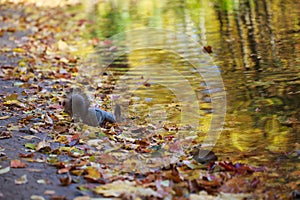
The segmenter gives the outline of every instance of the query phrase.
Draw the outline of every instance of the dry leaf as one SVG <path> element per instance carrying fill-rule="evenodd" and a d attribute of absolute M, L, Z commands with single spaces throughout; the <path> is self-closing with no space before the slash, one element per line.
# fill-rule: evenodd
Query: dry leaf
<path fill-rule="evenodd" d="M 88 180 L 90 182 L 96 181 L 101 178 L 102 178 L 102 176 L 100 172 L 99 172 L 97 168 L 91 167 L 89 167 L 84 171 L 88 174 L 83 177 Z"/>
<path fill-rule="evenodd" d="M 4 139 L 11 138 L 12 137 L 12 133 L 9 131 L 1 131 L 0 134 L 0 139 Z"/>
<path fill-rule="evenodd" d="M 57 171 L 58 174 L 62 174 L 67 173 L 70 171 L 71 167 L 64 167 L 66 168 L 62 168 Z"/>
<path fill-rule="evenodd" d="M 72 180 L 71 176 L 68 174 L 67 177 L 61 178 L 59 179 L 62 186 L 67 186 L 71 184 Z"/>
<path fill-rule="evenodd" d="M 43 196 L 33 195 L 29 198 L 32 200 L 45 200 L 45 198 Z"/>
<path fill-rule="evenodd" d="M 10 171 L 10 167 L 5 167 L 7 168 L 0 169 L 0 174 L 2 174 L 6 173 Z"/>
<path fill-rule="evenodd" d="M 23 175 L 17 179 L 15 180 L 15 184 L 19 185 L 22 184 L 26 184 L 28 182 L 26 173 L 25 175 Z"/>
<path fill-rule="evenodd" d="M 26 163 L 24 163 L 19 160 L 11 160 L 10 165 L 11 168 L 25 168 L 27 166 Z"/>
<path fill-rule="evenodd" d="M 45 190 L 44 194 L 47 195 L 54 195 L 55 193 L 55 191 L 53 190 Z"/>
<path fill-rule="evenodd" d="M 39 142 L 36 147 L 36 151 L 46 150 L 46 151 L 50 150 L 49 151 L 51 150 L 50 143 L 49 143 L 44 140 L 40 142 Z"/>
<path fill-rule="evenodd" d="M 124 181 L 119 181 L 121 180 L 110 183 L 96 187 L 94 190 L 95 193 L 100 194 L 106 197 L 119 197 L 122 195 L 129 195 L 134 194 L 140 196 L 146 196 L 151 197 L 149 196 L 156 197 L 161 197 L 161 195 L 152 189 L 150 188 L 144 188 L 140 186 L 136 186 L 135 182 L 131 182 L 126 180 Z"/>
<path fill-rule="evenodd" d="M 19 153 L 19 157 L 22 158 L 33 158 L 34 157 L 34 153 L 25 154 L 21 153 Z"/>
<path fill-rule="evenodd" d="M 7 116 L 1 116 L 0 119 L 1 120 L 7 119 L 11 117 L 10 115 L 5 115 Z"/>
<path fill-rule="evenodd" d="M 51 195 L 50 200 L 67 200 L 66 196 L 61 196 L 63 195 L 59 196 L 52 196 Z"/>
<path fill-rule="evenodd" d="M 91 197 L 87 196 L 78 196 L 80 197 L 76 197 L 72 200 L 91 200 Z"/>

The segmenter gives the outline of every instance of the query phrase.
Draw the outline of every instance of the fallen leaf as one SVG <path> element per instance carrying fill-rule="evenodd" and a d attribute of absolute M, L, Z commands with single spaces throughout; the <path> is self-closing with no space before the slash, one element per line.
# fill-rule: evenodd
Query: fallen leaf
<path fill-rule="evenodd" d="M 14 48 L 13 51 L 19 53 L 24 53 L 26 51 L 24 49 L 20 48 Z"/>
<path fill-rule="evenodd" d="M 13 137 L 12 136 L 12 132 L 8 131 L 1 131 L 0 134 L 0 139 L 5 139 Z"/>
<path fill-rule="evenodd" d="M 34 157 L 34 153 L 25 154 L 21 153 L 19 153 L 19 157 L 24 158 L 33 158 Z"/>
<path fill-rule="evenodd" d="M 6 96 L 5 100 L 7 101 L 11 101 L 19 99 L 18 98 L 18 94 L 16 93 L 12 93 L 14 94 L 11 94 L 7 96 Z"/>
<path fill-rule="evenodd" d="M 89 167 L 84 171 L 88 174 L 83 177 L 90 182 L 92 182 L 96 181 L 101 178 L 102 178 L 102 176 L 100 172 L 99 172 L 97 168 L 91 167 Z"/>
<path fill-rule="evenodd" d="M 26 184 L 28 182 L 26 173 L 25 175 L 23 175 L 17 179 L 15 180 L 15 184 L 19 185 L 22 184 Z"/>
<path fill-rule="evenodd" d="M 250 183 L 246 180 L 240 177 L 233 177 L 233 178 L 229 180 L 224 184 L 220 187 L 220 191 L 227 193 L 245 193 L 250 192 L 252 188 L 251 189 Z"/>
<path fill-rule="evenodd" d="M 31 195 L 30 199 L 33 200 L 44 200 L 46 199 L 42 196 L 35 195 Z"/>
<path fill-rule="evenodd" d="M 10 171 L 10 167 L 6 167 L 6 168 L 1 169 L 3 168 L 0 169 L 0 174 L 2 174 L 6 173 Z"/>
<path fill-rule="evenodd" d="M 18 126 L 10 126 L 12 127 L 8 127 L 7 130 L 10 131 L 19 131 L 20 129 L 20 127 Z"/>
<path fill-rule="evenodd" d="M 50 143 L 49 143 L 44 140 L 40 142 L 39 142 L 36 147 L 36 149 L 35 147 L 36 151 L 40 151 L 41 153 L 41 151 L 46 152 L 46 153 L 51 151 Z"/>
<path fill-rule="evenodd" d="M 34 129 L 35 128 L 30 128 L 29 130 L 30 134 L 38 134 L 39 133 L 38 130 Z"/>
<path fill-rule="evenodd" d="M 44 193 L 46 195 L 54 195 L 55 193 L 55 191 L 53 190 L 45 190 Z"/>
<path fill-rule="evenodd" d="M 172 180 L 176 183 L 178 183 L 182 181 L 182 177 L 181 177 L 179 172 L 177 168 L 175 167 L 173 168 L 171 169 L 173 170 L 167 171 L 166 171 L 164 175 L 167 179 L 171 179 Z"/>
<path fill-rule="evenodd" d="M 70 171 L 71 167 L 64 167 L 66 168 L 62 168 L 57 171 L 58 174 L 62 174 L 67 173 Z"/>
<path fill-rule="evenodd" d="M 77 186 L 77 190 L 78 189 L 81 191 L 89 191 L 93 190 L 96 186 L 93 184 L 83 184 L 85 185 L 81 185 Z"/>
<path fill-rule="evenodd" d="M 161 197 L 161 195 L 152 189 L 150 188 L 144 188 L 140 186 L 136 186 L 136 183 L 134 182 L 126 181 L 128 180 L 122 181 L 119 180 L 114 182 L 99 186 L 94 189 L 94 192 L 98 194 L 100 194 L 106 197 L 119 197 L 122 195 L 127 195 L 134 194 L 140 196 L 157 197 Z"/>
<path fill-rule="evenodd" d="M 27 166 L 26 163 L 24 163 L 19 160 L 11 160 L 10 165 L 11 168 L 25 168 Z"/>
<path fill-rule="evenodd" d="M 2 104 L 10 106 L 16 106 L 20 108 L 25 108 L 26 107 L 25 104 L 24 104 L 17 100 L 10 100 L 6 101 Z"/>
<path fill-rule="evenodd" d="M 7 119 L 11 117 L 10 115 L 5 115 L 7 116 L 1 116 L 0 119 L 1 120 Z"/>
<path fill-rule="evenodd" d="M 87 196 L 78 196 L 80 197 L 76 197 L 72 200 L 91 200 L 91 197 Z"/>
<path fill-rule="evenodd" d="M 71 184 L 72 180 L 71 176 L 68 174 L 67 176 L 59 179 L 62 186 L 67 186 Z"/>
<path fill-rule="evenodd" d="M 47 124 L 51 124 L 52 126 L 53 122 L 53 121 L 51 117 L 49 117 L 46 113 L 45 117 L 45 121 Z"/>
<path fill-rule="evenodd" d="M 67 200 L 66 196 L 60 195 L 62 196 L 52 196 L 51 195 L 50 200 Z"/>
<path fill-rule="evenodd" d="M 30 172 L 42 172 L 43 170 L 42 169 L 30 168 L 25 169 Z"/>
<path fill-rule="evenodd" d="M 249 194 L 241 194 L 223 193 L 221 192 L 220 194 L 216 196 L 210 195 L 205 191 L 202 191 L 197 194 L 191 194 L 189 198 L 191 200 L 243 200 L 248 198 Z"/>
<path fill-rule="evenodd" d="M 24 136 L 20 136 L 20 138 L 23 138 L 29 140 L 36 138 L 37 139 L 41 139 L 39 137 L 32 135 L 28 135 Z M 29 143 L 28 142 L 28 144 L 29 144 Z M 34 146 L 34 148 L 35 148 L 35 147 Z"/>
<path fill-rule="evenodd" d="M 84 172 L 85 171 L 81 169 L 79 170 L 73 170 L 72 169 L 71 174 L 77 176 L 81 176 Z"/>
<path fill-rule="evenodd" d="M 69 138 L 68 146 L 74 146 L 79 143 L 80 137 L 80 135 L 78 134 L 73 135 L 70 139 Z"/>
<path fill-rule="evenodd" d="M 27 148 L 35 150 L 36 149 L 36 145 L 32 143 L 26 143 L 25 146 Z"/>
<path fill-rule="evenodd" d="M 229 171 L 235 171 L 241 174 L 251 173 L 256 172 L 261 172 L 266 170 L 266 168 L 264 167 L 255 167 L 240 163 L 237 163 L 233 164 L 232 162 L 228 162 L 224 161 L 223 162 L 219 162 L 219 166 L 220 166 L 226 170 Z"/>

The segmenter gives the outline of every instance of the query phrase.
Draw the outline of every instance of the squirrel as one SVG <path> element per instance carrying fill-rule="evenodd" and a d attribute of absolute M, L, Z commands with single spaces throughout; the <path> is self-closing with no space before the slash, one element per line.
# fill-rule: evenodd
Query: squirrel
<path fill-rule="evenodd" d="M 97 108 L 90 107 L 90 102 L 86 94 L 85 94 L 81 92 L 77 92 L 75 93 L 73 92 L 63 101 L 64 111 L 72 117 L 77 120 L 79 120 L 88 125 L 93 126 L 102 126 L 105 122 L 116 123 L 117 121 L 115 115 L 113 114 Z M 115 113 L 119 114 L 120 112 L 120 107 L 118 104 L 116 107 Z"/>

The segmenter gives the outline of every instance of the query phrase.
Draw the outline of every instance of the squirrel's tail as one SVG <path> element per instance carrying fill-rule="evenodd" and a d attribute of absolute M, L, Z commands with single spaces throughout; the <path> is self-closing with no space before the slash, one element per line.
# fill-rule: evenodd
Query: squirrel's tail
<path fill-rule="evenodd" d="M 116 104 L 114 112 L 115 117 L 117 122 L 121 122 L 122 120 L 121 112 L 121 108 L 119 104 Z"/>

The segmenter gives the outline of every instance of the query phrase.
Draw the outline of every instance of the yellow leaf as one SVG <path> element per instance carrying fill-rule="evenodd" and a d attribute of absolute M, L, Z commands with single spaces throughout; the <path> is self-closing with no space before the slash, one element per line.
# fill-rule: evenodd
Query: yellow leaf
<path fill-rule="evenodd" d="M 137 195 L 138 196 L 146 196 L 161 197 L 161 195 L 152 189 L 150 188 L 144 188 L 140 186 L 136 186 L 135 182 L 131 182 L 126 180 L 124 181 L 120 181 L 120 180 L 114 182 L 96 187 L 94 190 L 97 194 L 101 194 L 106 197 L 119 197 L 124 194 L 133 194 L 133 193 Z"/>
<path fill-rule="evenodd" d="M 88 174 L 88 175 L 97 179 L 102 177 L 102 176 L 98 170 L 96 168 L 92 167 L 88 167 L 86 170 L 86 171 Z"/>
<path fill-rule="evenodd" d="M 11 117 L 8 115 L 6 116 L 1 116 L 0 119 L 1 120 L 7 119 Z"/>
<path fill-rule="evenodd" d="M 15 106 L 23 108 L 25 108 L 25 104 L 24 104 L 17 100 L 10 100 L 6 101 L 2 104 L 6 105 Z"/>
<path fill-rule="evenodd" d="M 5 100 L 8 101 L 10 101 L 11 99 L 11 101 L 19 99 L 18 98 L 18 94 L 14 93 L 13 94 L 9 94 L 11 95 L 6 96 Z"/>
<path fill-rule="evenodd" d="M 22 53 L 26 51 L 25 50 L 21 48 L 14 48 L 13 51 L 18 53 Z"/>

